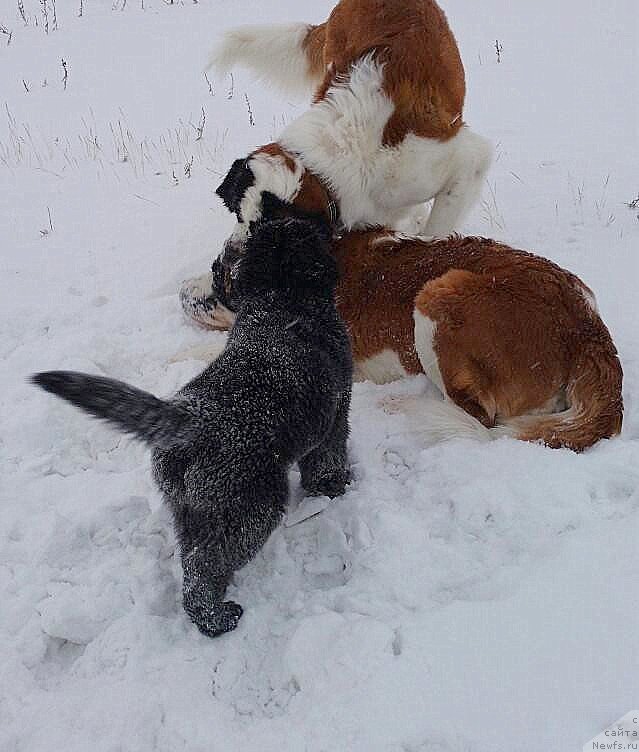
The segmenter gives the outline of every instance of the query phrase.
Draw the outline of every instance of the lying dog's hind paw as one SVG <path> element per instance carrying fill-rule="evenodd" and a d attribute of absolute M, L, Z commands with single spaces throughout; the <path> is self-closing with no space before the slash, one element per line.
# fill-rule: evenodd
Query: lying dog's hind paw
<path fill-rule="evenodd" d="M 180 304 L 187 318 L 205 328 L 217 330 L 227 330 L 231 328 L 235 319 L 235 314 L 227 308 L 218 300 L 212 285 L 212 273 L 200 277 L 183 281 L 179 293 Z"/>

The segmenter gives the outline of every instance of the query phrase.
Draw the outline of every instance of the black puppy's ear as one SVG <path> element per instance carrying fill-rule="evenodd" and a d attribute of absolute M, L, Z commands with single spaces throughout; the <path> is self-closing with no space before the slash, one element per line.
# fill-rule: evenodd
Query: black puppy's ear
<path fill-rule="evenodd" d="M 261 203 L 262 211 L 261 218 L 264 222 L 283 218 L 290 215 L 292 207 L 290 203 L 284 201 L 270 191 L 263 191 L 261 197 Z"/>
<path fill-rule="evenodd" d="M 330 230 L 315 221 L 289 218 L 259 224 L 247 242 L 246 251 L 241 261 L 240 276 L 242 291 L 246 294 L 260 290 L 277 290 L 283 292 L 291 299 L 307 299 L 313 297 L 329 297 L 333 292 L 337 283 L 337 265 L 330 252 Z"/>
<path fill-rule="evenodd" d="M 218 187 L 215 192 L 223 201 L 228 210 L 236 214 L 241 222 L 240 206 L 246 190 L 255 183 L 255 177 L 249 165 L 249 159 L 238 159 L 233 162 L 231 167 L 223 181 Z"/>
<path fill-rule="evenodd" d="M 332 238 L 332 228 L 324 212 L 311 212 L 300 208 L 291 202 L 282 200 L 276 195 L 269 191 L 262 191 L 261 196 L 261 221 L 270 221 L 288 218 L 292 218 L 306 220 L 313 223 L 319 228 L 324 228 L 327 238 Z"/>
<path fill-rule="evenodd" d="M 259 218 L 249 223 L 249 235 L 253 235 L 258 232 L 260 227 L 264 224 L 276 220 L 280 220 L 290 216 L 294 216 L 291 211 L 292 205 L 288 202 L 284 201 L 270 191 L 262 191 L 260 198 L 261 206 L 261 213 Z"/>

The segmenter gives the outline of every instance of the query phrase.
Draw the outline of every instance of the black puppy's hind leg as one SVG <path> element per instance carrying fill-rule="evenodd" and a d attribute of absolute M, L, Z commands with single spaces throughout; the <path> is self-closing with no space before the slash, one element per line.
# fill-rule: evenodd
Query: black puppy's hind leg
<path fill-rule="evenodd" d="M 211 517 L 191 507 L 184 506 L 177 508 L 174 519 L 182 553 L 183 575 L 183 605 L 187 614 L 203 634 L 213 637 L 235 629 L 243 612 L 242 606 L 232 601 L 223 601 L 226 589 L 233 573 L 251 560 L 262 547 L 282 519 L 288 495 L 288 480 L 286 468 L 272 462 L 258 463 L 253 472 L 244 476 L 241 491 L 236 499 L 222 514 L 218 499 L 218 512 Z"/>
<path fill-rule="evenodd" d="M 345 488 L 350 479 L 347 454 L 347 442 L 349 431 L 348 418 L 349 404 L 350 400 L 345 400 L 338 410 L 332 429 L 324 440 L 316 447 L 298 461 L 300 471 L 302 488 L 310 495 L 316 496 L 325 495 L 331 498 L 341 495 L 345 492 Z"/>
<path fill-rule="evenodd" d="M 203 634 L 213 637 L 235 629 L 243 612 L 242 606 L 232 601 L 222 601 L 232 573 L 221 566 L 217 566 L 212 562 L 211 552 L 194 545 L 191 549 L 182 549 L 183 583 L 183 607 L 188 616 Z"/>
<path fill-rule="evenodd" d="M 227 585 L 231 577 L 232 570 L 226 562 L 218 531 L 211 528 L 211 519 L 204 513 L 198 511 L 181 500 L 167 498 L 173 513 L 176 534 L 178 539 L 183 570 L 183 605 L 185 612 L 202 633 L 212 637 L 234 629 L 242 614 L 242 607 L 235 603 L 223 601 Z"/>

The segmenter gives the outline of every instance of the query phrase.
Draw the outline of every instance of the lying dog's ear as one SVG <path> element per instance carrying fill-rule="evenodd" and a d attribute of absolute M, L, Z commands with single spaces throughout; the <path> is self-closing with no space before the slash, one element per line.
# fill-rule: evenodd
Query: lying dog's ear
<path fill-rule="evenodd" d="M 233 163 L 222 183 L 218 187 L 215 192 L 223 201 L 228 210 L 237 215 L 239 222 L 242 219 L 240 210 L 241 202 L 248 187 L 254 184 L 255 177 L 249 165 L 249 159 L 237 159 Z"/>
<path fill-rule="evenodd" d="M 238 272 L 238 284 L 242 296 L 272 290 L 283 292 L 289 298 L 294 299 L 318 297 L 327 298 L 331 296 L 337 283 L 337 265 L 330 253 L 331 231 L 326 224 L 314 220 L 289 218 L 287 219 L 261 223 L 255 226 L 253 234 L 249 238 Z"/>

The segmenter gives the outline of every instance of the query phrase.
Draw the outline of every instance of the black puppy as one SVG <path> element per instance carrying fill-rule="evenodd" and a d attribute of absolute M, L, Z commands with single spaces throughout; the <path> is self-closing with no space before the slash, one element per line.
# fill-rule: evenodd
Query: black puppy
<path fill-rule="evenodd" d="M 234 295 L 238 298 L 237 318 L 223 353 L 205 371 L 181 389 L 173 399 L 165 401 L 118 381 L 72 372 L 47 372 L 34 375 L 34 383 L 153 446 L 154 476 L 172 511 L 181 552 L 184 577 L 183 600 L 187 614 L 205 635 L 214 636 L 235 628 L 242 613 L 241 605 L 222 599 L 233 571 L 250 561 L 282 519 L 288 497 L 287 469 L 298 461 L 302 485 L 309 494 L 342 495 L 349 478 L 346 451 L 352 371 L 348 334 L 334 304 L 337 269 L 328 249 L 329 234 L 315 223 L 292 219 L 262 224 L 251 238 L 234 274 Z"/>

